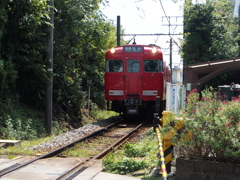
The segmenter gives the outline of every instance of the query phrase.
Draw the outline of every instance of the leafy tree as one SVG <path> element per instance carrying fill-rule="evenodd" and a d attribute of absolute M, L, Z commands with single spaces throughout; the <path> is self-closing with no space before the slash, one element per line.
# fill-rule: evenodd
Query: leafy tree
<path fill-rule="evenodd" d="M 16 77 L 16 72 L 13 68 L 13 64 L 11 61 L 11 56 L 7 57 L 9 58 L 4 58 L 4 54 L 3 49 L 8 44 L 4 44 L 3 41 L 6 30 L 6 26 L 8 21 L 7 13 L 8 13 L 6 8 L 8 0 L 4 0 L 0 2 L 0 10 L 1 8 L 0 15 L 0 86 L 0 99 L 4 99 L 3 98 L 6 93 L 6 89 L 8 89 L 9 84 L 13 83 L 15 81 Z"/>
<path fill-rule="evenodd" d="M 99 107 L 104 107 L 103 88 L 104 59 L 106 50 L 115 45 L 115 35 L 116 29 L 112 22 L 107 20 L 99 8 L 100 3 L 108 4 L 106 0 L 59 0 L 55 1 L 54 46 L 54 73 L 53 90 L 54 115 L 55 117 L 62 112 L 67 117 L 71 117 L 76 120 L 81 117 L 80 108 L 85 108 L 86 104 L 88 86 L 87 85 L 87 80 L 92 78 L 91 96 L 92 102 L 96 103 Z M 1 122 L 0 126 L 6 126 L 6 120 L 2 120 L 4 114 L 9 114 L 11 107 L 18 104 L 22 104 L 42 110 L 44 106 L 45 89 L 47 82 L 46 62 L 47 40 L 49 35 L 47 29 L 49 17 L 48 0 L 28 0 L 24 1 L 12 0 L 2 0 L 0 3 L 0 90 L 0 114 Z M 5 116 L 13 120 L 12 116 Z"/>
<path fill-rule="evenodd" d="M 28 136 L 26 132 L 33 132 L 35 130 L 44 134 L 42 120 L 40 112 L 39 114 L 29 110 L 24 104 L 28 104 L 32 107 L 41 107 L 43 103 L 42 98 L 44 94 L 45 78 L 44 59 L 46 48 L 46 20 L 48 17 L 48 11 L 47 0 L 38 1 L 38 0 L 25 1 L 9 0 L 4 0 L 0 2 L 0 85 L 0 136 L 7 138 L 14 138 L 13 133 L 17 134 L 19 138 L 28 138 L 21 133 L 24 133 Z M 33 137 L 39 133 L 32 133 Z"/>
<path fill-rule="evenodd" d="M 44 60 L 44 56 L 46 48 L 46 38 L 44 25 L 47 17 L 48 17 L 47 0 L 39 1 L 37 0 L 25 1 L 10 0 L 1 2 L 1 9 L 3 9 L 1 16 L 5 23 L 1 24 L 1 28 L 4 30 L 1 36 L 1 54 L 2 64 L 1 92 L 0 97 L 4 99 L 8 97 L 15 97 L 17 100 L 18 95 L 23 102 L 31 104 L 35 104 L 40 101 L 43 94 L 42 89 L 45 83 Z"/>
<path fill-rule="evenodd" d="M 218 1 L 214 0 L 210 0 L 203 4 L 192 4 L 187 1 L 188 3 L 185 4 L 184 34 L 185 38 L 182 44 L 182 56 L 186 64 L 210 61 L 215 60 L 234 57 L 238 56 L 237 35 L 237 27 L 235 19 L 233 17 L 229 1 L 225 0 Z"/>
<path fill-rule="evenodd" d="M 106 50 L 114 45 L 113 32 L 115 32 L 115 28 L 111 22 L 107 20 L 99 10 L 99 3 L 103 1 L 95 0 L 87 0 L 83 1 L 73 0 L 68 1 L 60 0 L 55 3 L 57 11 L 55 17 L 55 23 L 54 36 L 55 40 L 54 63 L 54 71 L 55 75 L 54 82 L 54 101 L 64 109 L 67 110 L 70 115 L 79 116 L 79 112 L 80 108 L 84 108 L 86 105 L 87 91 L 88 91 L 87 80 L 92 80 L 93 84 L 91 90 L 91 99 L 101 107 L 104 105 L 103 90 L 104 55 Z"/>

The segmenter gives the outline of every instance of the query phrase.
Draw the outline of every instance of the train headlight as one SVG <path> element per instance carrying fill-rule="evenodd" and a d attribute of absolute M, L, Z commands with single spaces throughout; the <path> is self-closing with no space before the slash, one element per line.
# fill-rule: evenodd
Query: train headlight
<path fill-rule="evenodd" d="M 152 48 L 152 53 L 156 53 L 157 52 L 157 48 L 155 47 Z"/>
<path fill-rule="evenodd" d="M 112 96 L 123 96 L 123 90 L 109 90 L 109 95 Z"/>
<path fill-rule="evenodd" d="M 115 53 L 115 48 L 114 47 L 110 49 L 111 54 L 112 53 Z"/>
<path fill-rule="evenodd" d="M 157 96 L 158 95 L 158 91 L 156 90 L 144 90 L 143 92 L 143 96 Z"/>

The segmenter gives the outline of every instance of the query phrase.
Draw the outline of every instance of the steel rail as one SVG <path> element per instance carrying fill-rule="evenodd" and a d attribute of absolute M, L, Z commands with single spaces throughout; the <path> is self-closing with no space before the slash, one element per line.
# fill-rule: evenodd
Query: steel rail
<path fill-rule="evenodd" d="M 26 166 L 38 160 L 46 158 L 53 157 L 58 155 L 62 152 L 67 148 L 74 146 L 74 144 L 78 143 L 95 136 L 105 131 L 106 131 L 117 124 L 123 121 L 123 119 L 121 119 L 109 125 L 91 133 L 74 141 L 69 144 L 52 151 L 48 153 L 42 155 L 21 165 L 18 166 L 4 172 L 0 174 L 0 178 L 1 177 L 10 173 Z"/>
<path fill-rule="evenodd" d="M 115 148 L 119 147 L 121 145 L 126 142 L 129 138 L 131 138 L 134 133 L 141 127 L 149 121 L 146 121 L 140 124 L 132 130 L 127 134 L 122 137 L 114 143 L 109 147 L 85 163 L 83 164 L 79 164 L 75 166 L 71 169 L 68 170 L 70 171 L 65 172 L 54 180 L 60 180 L 71 179 L 71 176 L 73 176 L 77 173 L 81 172 L 86 169 L 85 167 L 91 163 L 95 161 L 104 157 L 105 156 Z"/>

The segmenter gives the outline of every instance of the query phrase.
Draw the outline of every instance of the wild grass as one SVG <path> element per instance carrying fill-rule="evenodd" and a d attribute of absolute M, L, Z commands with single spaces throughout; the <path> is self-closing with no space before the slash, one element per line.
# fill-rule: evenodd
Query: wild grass
<path fill-rule="evenodd" d="M 157 166 L 158 162 L 158 158 L 156 156 L 158 150 L 157 149 L 157 139 L 155 136 L 155 134 L 152 129 L 151 129 L 142 140 L 141 140 L 135 144 L 126 143 L 123 147 L 123 149 L 112 153 L 107 156 L 103 159 L 104 171 L 112 173 L 123 174 L 130 174 L 137 171 L 141 170 L 141 171 L 145 172 L 144 178 L 150 178 L 149 174 L 151 169 Z"/>
<path fill-rule="evenodd" d="M 0 155 L 6 155 L 10 158 L 13 158 L 19 155 L 36 155 L 38 152 L 30 149 L 29 147 L 45 142 L 53 138 L 61 133 L 68 131 L 67 124 L 66 122 L 62 122 L 55 120 L 52 123 L 52 131 L 51 135 L 47 135 L 45 128 L 44 115 L 40 113 L 30 109 L 26 107 L 16 107 L 9 111 L 9 115 L 5 114 L 6 115 L 0 117 L 1 124 L 3 124 L 3 121 L 6 122 L 6 125 L 0 127 L 0 139 L 14 139 L 21 140 L 21 147 L 15 147 L 15 146 L 4 148 L 0 148 Z M 89 115 L 96 117 L 88 117 L 89 121 L 84 123 L 87 124 L 101 120 L 105 118 L 108 118 L 114 115 L 118 115 L 117 113 L 109 111 L 99 110 L 94 110 L 94 113 Z M 90 153 L 90 150 L 87 154 L 88 148 L 85 153 L 83 149 L 79 147 L 79 149 L 69 150 L 68 155 L 71 156 L 81 156 L 82 154 L 85 156 Z M 78 152 L 80 148 L 83 152 Z"/>

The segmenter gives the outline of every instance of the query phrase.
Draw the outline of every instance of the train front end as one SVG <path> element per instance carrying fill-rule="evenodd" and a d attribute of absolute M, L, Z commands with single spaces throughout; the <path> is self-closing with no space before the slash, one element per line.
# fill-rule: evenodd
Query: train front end
<path fill-rule="evenodd" d="M 154 108 L 156 96 L 159 96 L 161 101 L 164 101 L 165 97 L 165 85 L 167 78 L 166 76 L 167 72 L 164 72 L 167 70 L 166 65 L 163 60 L 162 52 L 161 52 L 160 48 L 154 46 L 132 45 L 124 45 L 126 46 L 116 47 L 111 49 L 107 51 L 106 56 L 105 83 L 105 97 L 108 102 L 111 102 L 110 109 L 114 111 L 128 115 L 132 115 L 143 114 Z"/>

